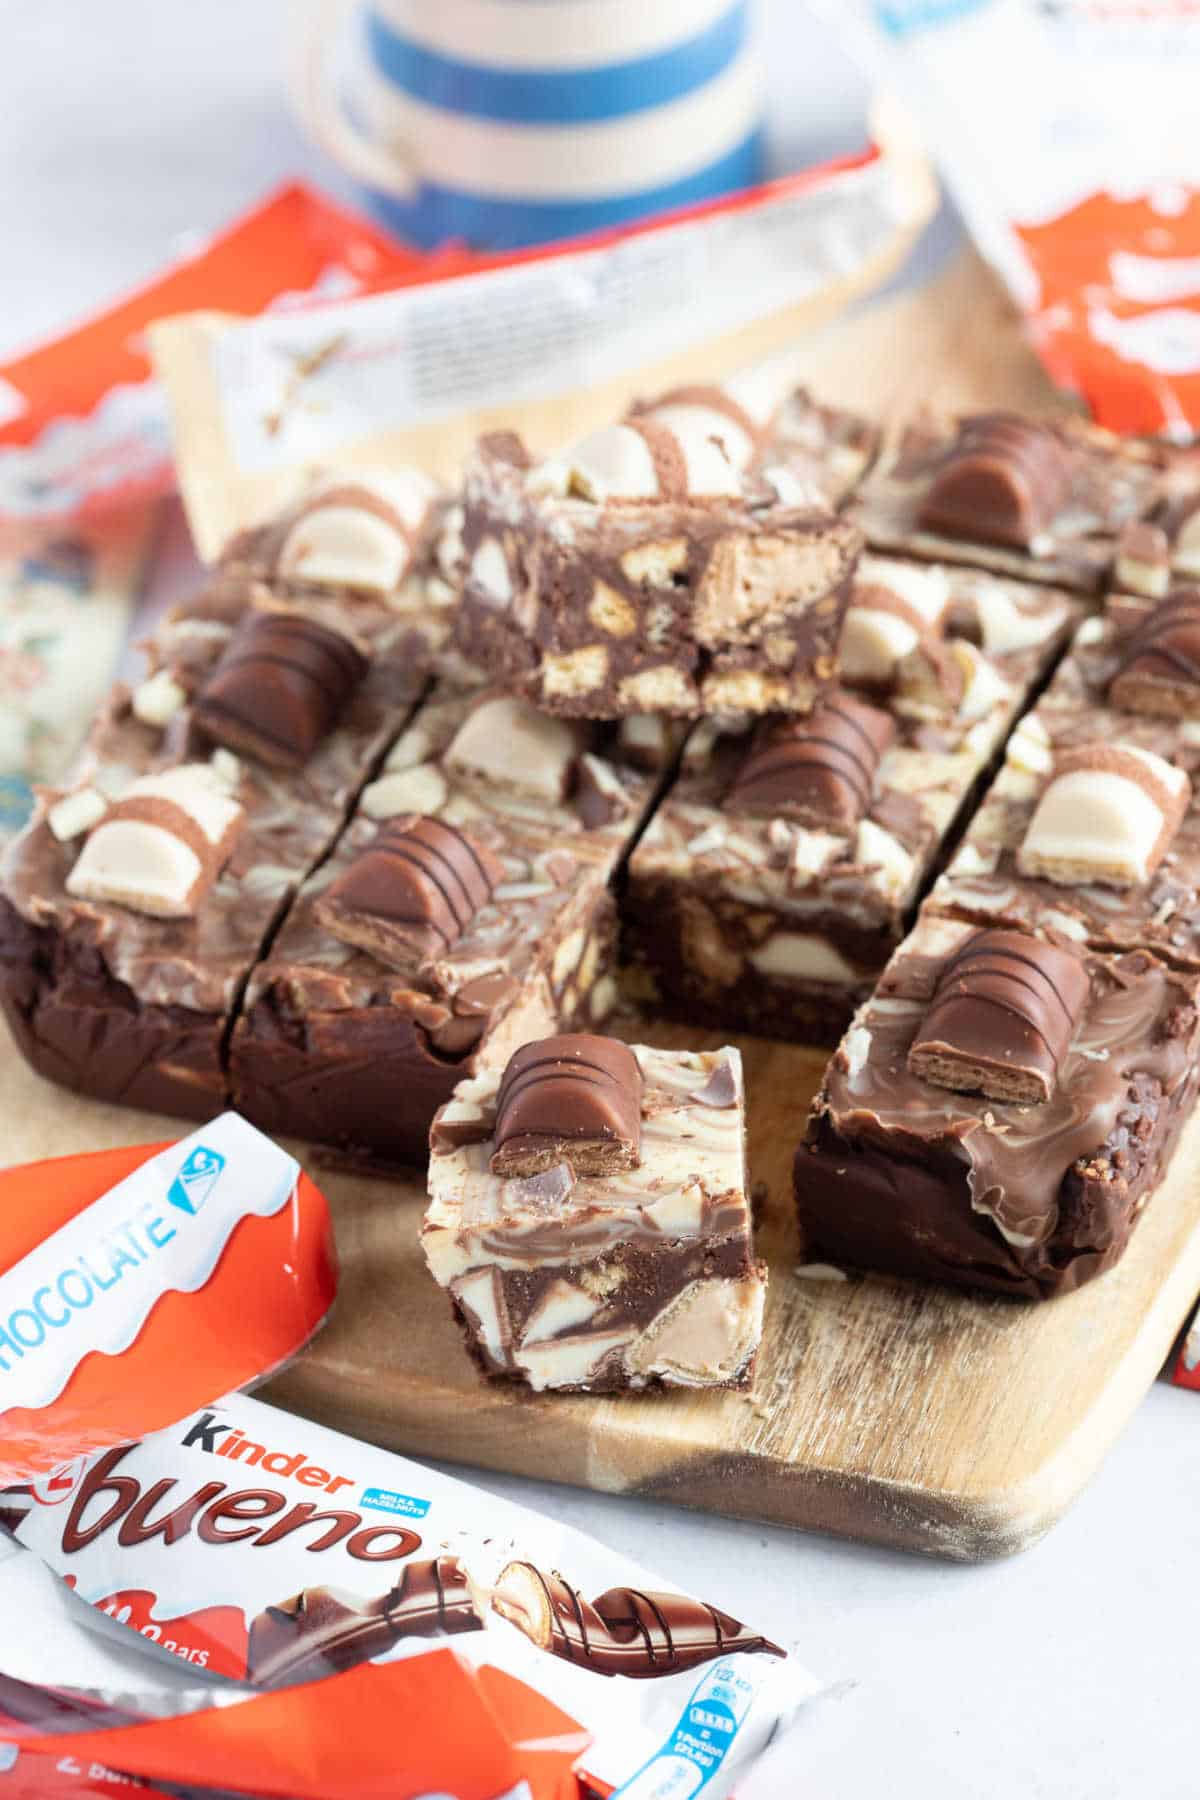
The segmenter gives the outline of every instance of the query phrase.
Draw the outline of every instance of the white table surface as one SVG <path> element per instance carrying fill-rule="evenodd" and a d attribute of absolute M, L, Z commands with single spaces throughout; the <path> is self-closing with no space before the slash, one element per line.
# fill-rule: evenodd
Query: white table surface
<path fill-rule="evenodd" d="M 1157 1387 L 1087 1493 L 1049 1539 L 1016 1561 L 966 1569 L 489 1474 L 483 1483 L 560 1515 L 748 1616 L 786 1593 L 806 1661 L 831 1684 L 796 1739 L 794 1767 L 771 1783 L 771 1794 L 828 1800 L 1014 1800 L 1174 1799 L 1197 1795 L 1193 1605 L 1200 1586 L 1200 1398 Z M 36 0 L 0 0 L 0 356 L 50 332 L 154 270 L 191 233 L 211 229 L 279 179 L 302 172 L 345 194 L 290 122 L 282 83 L 288 43 L 303 10 L 296 0 Z M 842 55 L 804 22 L 797 0 L 776 0 L 795 20 L 795 145 L 814 153 L 852 146 L 860 135 L 863 86 Z"/>

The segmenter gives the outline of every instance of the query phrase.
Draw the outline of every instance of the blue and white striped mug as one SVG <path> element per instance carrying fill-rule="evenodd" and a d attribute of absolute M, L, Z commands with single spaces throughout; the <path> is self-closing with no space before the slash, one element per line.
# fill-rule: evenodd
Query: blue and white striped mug
<path fill-rule="evenodd" d="M 511 249 L 618 225 L 755 184 L 761 174 L 761 91 L 750 17 L 752 0 L 374 0 L 354 8 L 353 32 L 342 38 L 337 76 L 331 35 L 317 31 L 305 109 L 322 140 L 359 181 L 383 222 L 423 247 L 459 237 L 480 248 Z"/>

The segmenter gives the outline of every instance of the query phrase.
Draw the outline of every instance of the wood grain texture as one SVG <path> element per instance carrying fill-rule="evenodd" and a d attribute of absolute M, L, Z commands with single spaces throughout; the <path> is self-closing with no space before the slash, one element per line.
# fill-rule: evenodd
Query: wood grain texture
<path fill-rule="evenodd" d="M 302 1359 L 273 1383 L 268 1397 L 342 1429 L 403 1450 L 767 1520 L 965 1560 L 1007 1554 L 1036 1540 L 1076 1497 L 1156 1374 L 1200 1282 L 1200 1117 L 1187 1132 L 1169 1179 L 1150 1204 L 1121 1266 L 1079 1293 L 1037 1307 L 872 1277 L 795 1279 L 799 1253 L 790 1198 L 790 1161 L 824 1057 L 801 1049 L 745 1040 L 753 1176 L 767 1191 L 760 1241 L 772 1271 L 764 1350 L 752 1396 L 675 1394 L 600 1399 L 540 1396 L 480 1382 L 464 1353 L 444 1295 L 428 1278 L 416 1242 L 424 1195 L 420 1181 L 376 1182 L 314 1170 L 334 1207 L 344 1274 L 336 1314 Z M 808 372 L 824 394 L 892 411 L 926 399 L 1046 407 L 1055 401 L 1021 340 L 1008 304 L 975 261 L 966 257 L 929 288 L 868 312 L 804 348 Z M 163 1120 L 65 1096 L 28 1073 L 6 1040 L 0 1047 L 0 1084 L 6 1123 L 0 1162 L 170 1135 Z M 715 1046 L 721 1039 L 665 1025 L 628 1034 L 666 1045 Z"/>

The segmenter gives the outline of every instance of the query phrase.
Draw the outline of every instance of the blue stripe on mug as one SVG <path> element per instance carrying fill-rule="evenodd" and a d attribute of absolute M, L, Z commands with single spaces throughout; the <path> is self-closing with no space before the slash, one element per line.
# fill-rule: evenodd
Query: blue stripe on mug
<path fill-rule="evenodd" d="M 722 72 L 744 48 L 749 32 L 747 0 L 739 0 L 699 34 L 664 51 L 630 61 L 577 69 L 505 69 L 449 58 L 400 33 L 371 7 L 365 14 L 366 44 L 377 69 L 395 86 L 426 103 L 457 113 L 517 123 L 578 123 L 614 118 L 680 99 Z"/>
<path fill-rule="evenodd" d="M 638 220 L 656 212 L 667 211 L 755 185 L 763 176 L 763 133 L 757 128 L 724 156 L 685 177 L 657 188 L 597 199 L 548 202 L 496 199 L 423 182 L 412 202 L 374 191 L 367 194 L 373 211 L 386 227 L 425 249 L 450 238 L 462 238 L 479 247 L 506 250 L 573 237 Z"/>

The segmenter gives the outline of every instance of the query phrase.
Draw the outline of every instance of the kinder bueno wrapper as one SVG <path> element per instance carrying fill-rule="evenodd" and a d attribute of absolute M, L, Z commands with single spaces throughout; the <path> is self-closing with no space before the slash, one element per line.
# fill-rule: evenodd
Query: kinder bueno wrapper
<path fill-rule="evenodd" d="M 326 1787 L 327 1765 L 303 1767 L 296 1744 L 287 1747 L 289 1785 L 269 1792 L 499 1795 L 504 1786 L 461 1785 L 452 1765 L 478 1722 L 504 1714 L 517 1777 L 535 1793 L 724 1796 L 814 1685 L 786 1651 L 787 1625 L 737 1617 L 735 1599 L 694 1598 L 571 1529 L 439 1474 L 241 1396 L 234 1395 L 139 1443 L 109 1449 L 3 1498 L 10 1529 L 85 1600 L 190 1666 L 271 1691 L 271 1698 L 245 1707 L 246 1742 L 256 1704 L 281 1722 L 343 1694 L 365 1707 L 362 1737 L 344 1725 L 334 1745 L 339 1787 Z M 96 1739 L 100 1760 L 155 1779 L 183 1773 L 183 1765 L 130 1756 Z M 244 1768 L 224 1761 L 220 1784 L 259 1791 L 258 1741 Z M 392 1759 L 390 1788 L 370 1787 L 381 1744 Z M 539 1786 L 534 1743 L 561 1759 Z M 211 1728 L 227 1734 L 234 1716 L 226 1712 Z M 398 1715 L 415 1722 L 399 1737 L 392 1728 Z M 310 1733 L 302 1749 L 326 1755 Z M 361 1755 L 364 1786 L 351 1780 Z"/>
<path fill-rule="evenodd" d="M 1028 313 L 1034 342 L 1054 379 L 1077 390 L 1099 421 L 1118 430 L 1190 436 L 1200 427 L 1200 136 L 1195 127 L 1195 73 L 1200 57 L 1200 10 L 1189 0 L 1138 0 L 1138 4 L 1101 4 L 1091 0 L 860 0 L 824 0 L 833 26 L 853 29 L 887 83 L 910 101 L 976 241 Z"/>
<path fill-rule="evenodd" d="M 55 1510 L 77 1459 L 164 1426 L 186 1409 L 266 1375 L 294 1355 L 318 1327 L 335 1298 L 336 1270 L 330 1219 L 324 1198 L 291 1157 L 231 1112 L 178 1143 L 149 1152 L 142 1147 L 27 1165 L 0 1173 L 0 1477 L 6 1485 L 32 1480 L 29 1504 Z"/>
<path fill-rule="evenodd" d="M 270 306 L 289 312 L 318 300 L 359 295 L 458 265 L 453 255 L 432 260 L 405 249 L 301 187 L 288 187 L 183 258 L 158 278 L 77 329 L 0 367 L 0 841 L 21 828 L 33 806 L 33 785 L 61 780 L 112 678 L 129 626 L 157 526 L 157 498 L 175 485 L 167 407 L 146 355 L 144 328 L 162 313 L 204 306 L 254 314 Z"/>
<path fill-rule="evenodd" d="M 1200 1392 L 1200 1309 L 1190 1321 L 1175 1359 L 1170 1368 L 1170 1379 L 1174 1385 Z"/>

